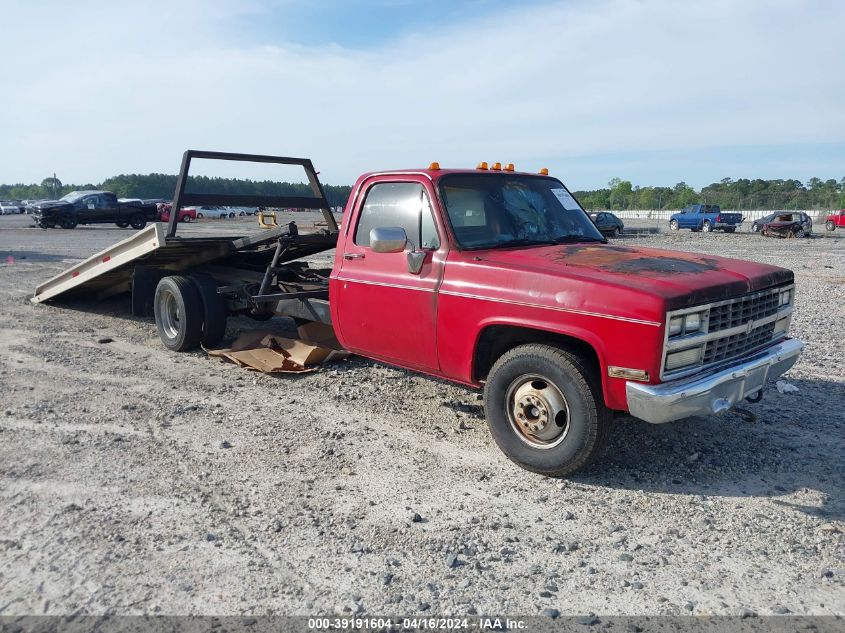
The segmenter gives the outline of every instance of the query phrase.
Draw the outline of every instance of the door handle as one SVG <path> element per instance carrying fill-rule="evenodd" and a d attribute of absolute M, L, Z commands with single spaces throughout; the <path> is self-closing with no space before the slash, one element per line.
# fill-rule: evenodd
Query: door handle
<path fill-rule="evenodd" d="M 343 255 L 344 259 L 350 260 L 357 259 L 361 259 L 365 258 L 365 254 L 361 253 L 344 253 Z"/>

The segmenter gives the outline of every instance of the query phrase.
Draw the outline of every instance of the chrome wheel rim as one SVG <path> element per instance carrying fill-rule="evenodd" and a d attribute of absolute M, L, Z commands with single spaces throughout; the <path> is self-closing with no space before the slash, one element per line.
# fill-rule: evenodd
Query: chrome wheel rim
<path fill-rule="evenodd" d="M 162 294 L 162 305 L 161 314 L 162 328 L 168 337 L 174 339 L 178 336 L 181 317 L 177 299 L 171 290 L 164 290 Z"/>
<path fill-rule="evenodd" d="M 570 426 L 570 413 L 567 401 L 561 391 L 548 379 L 540 375 L 533 374 L 521 376 L 512 382 L 507 391 L 505 404 L 509 421 L 513 431 L 524 443 L 533 448 L 550 449 L 560 444 L 567 436 Z"/>

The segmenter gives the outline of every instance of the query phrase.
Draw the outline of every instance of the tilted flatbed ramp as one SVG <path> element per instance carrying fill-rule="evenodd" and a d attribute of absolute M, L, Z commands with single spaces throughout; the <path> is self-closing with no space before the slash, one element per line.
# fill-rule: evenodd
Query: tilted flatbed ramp
<path fill-rule="evenodd" d="M 165 224 L 154 223 L 131 236 L 75 265 L 38 286 L 31 300 L 35 304 L 61 295 L 68 297 L 79 294 L 95 295 L 101 293 L 110 294 L 128 290 L 133 268 L 140 264 L 175 270 L 179 270 L 224 258 L 235 251 L 233 240 L 242 238 L 208 238 L 166 239 L 165 234 Z"/>
<path fill-rule="evenodd" d="M 327 229 L 319 233 L 300 234 L 294 223 L 245 235 L 214 237 L 176 237 L 178 212 L 172 212 L 168 225 L 156 223 L 75 265 L 38 286 L 31 301 L 39 303 L 58 297 L 67 298 L 84 295 L 100 298 L 131 290 L 133 274 L 137 267 L 148 267 L 166 271 L 178 272 L 209 264 L 253 271 L 266 271 L 263 287 L 266 292 L 270 280 L 280 264 L 333 248 L 336 242 L 338 227 L 310 159 L 188 150 L 184 153 L 172 209 L 177 210 L 188 204 L 235 204 L 264 205 L 282 208 L 302 208 L 322 210 Z M 206 159 L 235 162 L 274 163 L 303 167 L 313 196 L 267 195 L 234 195 L 227 193 L 194 193 L 186 191 L 192 159 Z M 259 294 L 250 300 L 266 302 L 280 298 L 279 293 Z M 323 294 L 322 291 L 281 294 L 290 299 Z"/>

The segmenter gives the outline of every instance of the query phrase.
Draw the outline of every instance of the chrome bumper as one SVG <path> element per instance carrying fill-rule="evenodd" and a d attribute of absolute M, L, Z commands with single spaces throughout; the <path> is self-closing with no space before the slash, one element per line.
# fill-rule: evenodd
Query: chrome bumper
<path fill-rule="evenodd" d="M 631 415 L 649 422 L 659 424 L 697 415 L 710 415 L 723 412 L 731 408 L 743 399 L 760 391 L 768 380 L 775 379 L 792 367 L 804 346 L 798 339 L 790 339 L 758 352 L 723 370 L 703 376 L 696 376 L 656 385 L 628 382 L 626 388 L 628 408 Z"/>

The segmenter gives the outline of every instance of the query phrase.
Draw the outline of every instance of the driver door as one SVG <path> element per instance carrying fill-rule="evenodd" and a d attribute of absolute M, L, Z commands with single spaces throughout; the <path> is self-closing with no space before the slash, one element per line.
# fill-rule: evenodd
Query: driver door
<path fill-rule="evenodd" d="M 442 277 L 445 260 L 445 248 L 436 227 L 430 202 L 431 194 L 424 182 L 403 176 L 401 181 L 379 181 L 370 187 L 356 216 L 345 245 L 332 301 L 337 303 L 334 313 L 335 326 L 339 328 L 347 348 L 362 355 L 425 371 L 436 371 L 439 367 L 436 343 L 437 290 Z M 404 229 L 410 246 L 424 252 L 424 260 L 420 273 L 409 272 L 407 252 L 377 253 L 370 248 L 370 230 L 383 227 L 400 227 Z"/>

